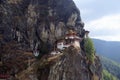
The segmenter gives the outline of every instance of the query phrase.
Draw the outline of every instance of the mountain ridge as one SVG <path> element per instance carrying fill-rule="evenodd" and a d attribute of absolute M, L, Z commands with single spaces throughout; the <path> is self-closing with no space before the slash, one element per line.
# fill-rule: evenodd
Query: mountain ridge
<path fill-rule="evenodd" d="M 119 74 L 120 76 L 120 64 L 108 58 L 101 56 L 99 56 L 102 64 L 103 69 L 106 70 L 114 76 L 118 78 L 119 79 L 120 79 Z"/>
<path fill-rule="evenodd" d="M 120 53 L 119 55 L 120 49 L 120 42 L 118 41 L 107 41 L 96 39 L 92 39 L 94 43 L 96 50 L 96 52 L 100 55 L 107 57 L 118 62 L 119 64 L 120 58 Z"/>

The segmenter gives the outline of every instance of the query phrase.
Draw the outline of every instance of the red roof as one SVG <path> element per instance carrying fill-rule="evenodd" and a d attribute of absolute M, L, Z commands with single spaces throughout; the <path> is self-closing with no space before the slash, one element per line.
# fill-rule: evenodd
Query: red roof
<path fill-rule="evenodd" d="M 80 42 L 80 39 L 78 38 L 74 38 L 74 40 L 79 40 Z"/>
<path fill-rule="evenodd" d="M 56 43 L 64 42 L 64 39 L 60 39 L 56 41 L 58 42 Z"/>
<path fill-rule="evenodd" d="M 6 74 L 0 74 L 0 79 L 6 79 L 10 78 L 10 75 Z"/>
<path fill-rule="evenodd" d="M 64 44 L 67 45 L 71 45 L 71 43 L 66 43 L 68 44 Z"/>
<path fill-rule="evenodd" d="M 76 35 L 76 32 L 72 30 L 71 31 L 70 29 L 66 35 L 68 34 L 75 35 Z"/>
<path fill-rule="evenodd" d="M 66 34 L 65 37 L 74 36 L 76 36 L 76 34 Z"/>
<path fill-rule="evenodd" d="M 82 41 L 82 38 L 78 37 L 77 37 L 73 39 L 77 40 Z"/>

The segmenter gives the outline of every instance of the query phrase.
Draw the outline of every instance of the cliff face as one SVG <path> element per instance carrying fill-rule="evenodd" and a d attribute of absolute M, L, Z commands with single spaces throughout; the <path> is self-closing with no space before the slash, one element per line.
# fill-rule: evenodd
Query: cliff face
<path fill-rule="evenodd" d="M 62 51 L 59 57 L 59 54 L 51 57 L 47 55 L 54 49 L 56 41 L 60 39 L 66 34 L 67 34 L 69 30 L 73 30 L 76 31 L 77 35 L 78 36 L 82 38 L 84 37 L 85 32 L 84 28 L 84 24 L 81 20 L 79 11 L 72 0 L 0 0 L 0 51 L 1 63 L 1 68 L 7 67 L 7 69 L 8 73 L 13 74 L 19 75 L 20 76 L 16 76 L 21 80 L 32 80 L 33 78 L 37 80 L 90 80 L 101 80 L 101 70 L 102 72 L 101 64 L 98 57 L 95 56 L 95 63 L 93 64 L 89 64 L 84 51 L 83 43 L 81 41 L 81 46 L 82 50 L 79 51 L 73 47 L 68 48 Z M 40 53 L 38 57 L 41 60 L 36 60 L 35 56 L 32 54 L 36 50 Z M 44 61 L 44 59 L 49 61 Z M 40 64 L 42 64 L 43 62 L 44 66 Z M 33 70 L 35 69 L 37 65 L 37 69 Z M 25 75 L 23 77 L 23 74 L 27 74 Z"/>

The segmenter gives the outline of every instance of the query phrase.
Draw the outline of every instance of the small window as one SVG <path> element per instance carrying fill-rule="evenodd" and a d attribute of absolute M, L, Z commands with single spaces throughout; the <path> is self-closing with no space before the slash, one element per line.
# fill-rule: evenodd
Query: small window
<path fill-rule="evenodd" d="M 35 51 L 33 52 L 34 56 L 37 56 L 35 57 L 39 56 L 39 51 Z"/>
<path fill-rule="evenodd" d="M 71 43 L 71 39 L 67 39 L 66 41 L 66 45 L 67 44 Z"/>

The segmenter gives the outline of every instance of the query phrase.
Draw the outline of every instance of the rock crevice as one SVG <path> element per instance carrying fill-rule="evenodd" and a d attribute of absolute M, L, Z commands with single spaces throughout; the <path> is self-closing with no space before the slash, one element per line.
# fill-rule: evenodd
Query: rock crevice
<path fill-rule="evenodd" d="M 13 79 L 11 80 L 14 80 L 14 78 L 18 78 L 20 80 L 73 80 L 101 80 L 101 70 L 102 72 L 101 64 L 98 57 L 95 56 L 94 64 L 89 64 L 89 62 L 86 58 L 86 54 L 84 50 L 84 37 L 85 35 L 84 24 L 81 19 L 80 14 L 80 12 L 74 3 L 73 0 L 0 0 L 0 74 L 9 74 Z M 72 30 L 76 32 L 76 35 L 82 39 L 80 42 L 81 49 L 79 51 L 73 46 L 68 47 L 70 48 L 66 48 L 63 50 L 58 50 L 57 55 L 50 54 L 51 52 L 55 50 L 56 41 L 62 39 L 67 34 L 69 30 Z M 39 56 L 35 57 L 34 52 L 38 52 Z"/>

